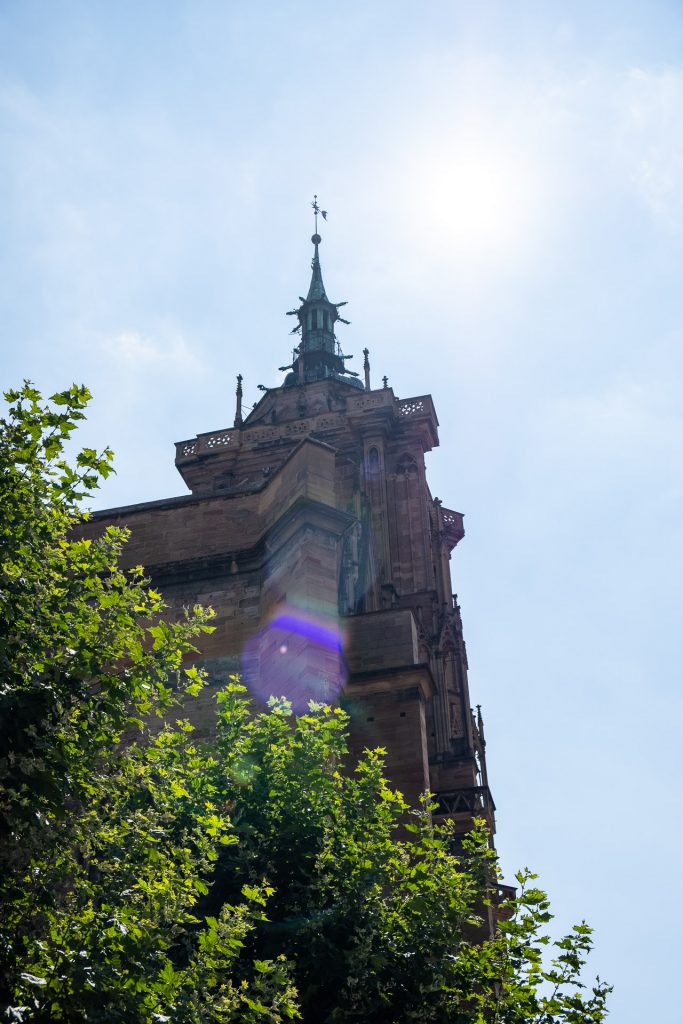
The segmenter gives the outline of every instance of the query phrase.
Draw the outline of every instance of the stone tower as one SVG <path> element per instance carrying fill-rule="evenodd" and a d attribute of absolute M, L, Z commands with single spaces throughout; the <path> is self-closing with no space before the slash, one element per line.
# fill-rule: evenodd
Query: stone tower
<path fill-rule="evenodd" d="M 287 696 L 298 710 L 310 700 L 341 701 L 350 713 L 352 755 L 367 746 L 387 748 L 387 775 L 413 804 L 426 788 L 436 795 L 439 813 L 453 818 L 459 831 L 467 831 L 473 816 L 484 817 L 494 830 L 494 805 L 488 789 L 482 719 L 471 711 L 466 654 L 459 608 L 451 587 L 450 554 L 463 536 L 463 517 L 431 496 L 425 472 L 425 454 L 438 444 L 438 420 L 429 394 L 399 399 L 388 385 L 372 390 L 366 349 L 363 380 L 348 370 L 334 333 L 341 305 L 328 300 L 322 276 L 316 220 L 310 289 L 291 314 L 300 338 L 283 384 L 268 390 L 246 417 L 242 412 L 242 378 L 238 376 L 235 426 L 177 442 L 175 462 L 190 494 L 96 513 L 83 530 L 92 534 L 111 522 L 131 528 L 126 562 L 143 565 L 172 608 L 201 603 L 216 609 L 215 632 L 202 640 L 201 659 L 211 681 L 193 712 L 200 731 L 212 728 L 212 688 L 239 670 L 258 702 L 272 694 Z"/>

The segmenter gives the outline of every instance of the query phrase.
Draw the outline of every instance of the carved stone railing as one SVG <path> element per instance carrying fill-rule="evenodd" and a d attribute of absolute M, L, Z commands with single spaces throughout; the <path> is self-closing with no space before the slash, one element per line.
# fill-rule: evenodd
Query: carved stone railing
<path fill-rule="evenodd" d="M 488 786 L 482 786 L 459 789 L 451 792 L 441 792 L 435 795 L 438 808 L 436 812 L 439 815 L 447 815 L 466 814 L 474 816 L 483 816 L 491 814 L 495 808 Z"/>
<path fill-rule="evenodd" d="M 381 389 L 377 391 L 361 393 L 357 395 L 350 396 L 347 400 L 347 409 L 351 412 L 355 412 L 391 405 L 394 400 L 393 392 L 389 389 Z"/>
<path fill-rule="evenodd" d="M 259 425 L 238 429 L 227 429 L 200 435 L 194 439 L 176 443 L 176 465 L 190 460 L 198 456 L 218 452 L 227 448 L 237 446 L 249 448 L 273 440 L 278 440 L 288 437 L 299 439 L 313 433 L 336 428 L 343 422 L 343 417 L 337 413 L 324 413 L 319 415 L 274 425 Z"/>
<path fill-rule="evenodd" d="M 204 439 L 205 443 L 205 449 L 210 450 L 226 447 L 232 443 L 234 439 L 234 435 L 232 431 L 223 431 L 221 432 L 212 434 Z"/>
<path fill-rule="evenodd" d="M 442 507 L 442 511 L 444 520 L 444 524 L 446 527 L 461 526 L 463 521 L 463 514 Z"/>
<path fill-rule="evenodd" d="M 239 442 L 239 430 L 228 429 L 200 435 L 195 438 L 176 443 L 176 464 L 185 462 L 199 455 L 224 449 Z"/>
<path fill-rule="evenodd" d="M 176 443 L 176 462 L 186 458 L 190 458 L 196 454 L 198 446 L 198 441 L 195 439 L 188 441 L 180 442 Z"/>
<path fill-rule="evenodd" d="M 464 517 L 462 513 L 441 506 L 440 509 L 443 521 L 445 535 L 451 549 L 464 537 Z"/>
<path fill-rule="evenodd" d="M 416 428 L 421 432 L 423 443 L 429 446 L 424 449 L 428 450 L 438 444 L 438 421 L 431 396 L 429 394 L 396 400 L 396 412 L 399 419 L 406 421 L 410 424 L 409 430 Z"/>
<path fill-rule="evenodd" d="M 499 882 L 497 886 L 497 897 L 498 903 L 514 900 L 515 899 L 518 887 Z"/>
<path fill-rule="evenodd" d="M 344 416 L 337 413 L 327 413 L 275 425 L 264 424 L 238 429 L 225 429 L 199 435 L 195 438 L 176 443 L 176 465 L 181 464 L 200 456 L 221 451 L 232 446 L 248 446 L 283 437 L 301 437 L 318 430 L 334 428 L 340 424 Z M 382 389 L 375 392 L 360 393 L 349 398 L 347 407 L 350 412 L 360 412 L 373 408 L 394 405 L 400 417 L 431 417 L 436 421 L 432 400 L 429 395 L 395 401 L 391 389 Z M 450 513 L 456 517 L 460 514 Z"/>
<path fill-rule="evenodd" d="M 432 402 L 425 396 L 421 397 L 399 400 L 398 405 L 398 412 L 400 416 L 410 416 L 422 414 L 428 411 L 427 405 L 427 401 Z"/>

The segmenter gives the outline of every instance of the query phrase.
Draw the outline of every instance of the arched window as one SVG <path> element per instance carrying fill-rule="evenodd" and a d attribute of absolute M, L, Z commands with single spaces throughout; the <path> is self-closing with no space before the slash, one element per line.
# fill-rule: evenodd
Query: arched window
<path fill-rule="evenodd" d="M 368 453 L 367 460 L 367 476 L 371 479 L 376 479 L 379 477 L 380 469 L 380 462 L 378 450 L 376 447 L 371 447 Z"/>

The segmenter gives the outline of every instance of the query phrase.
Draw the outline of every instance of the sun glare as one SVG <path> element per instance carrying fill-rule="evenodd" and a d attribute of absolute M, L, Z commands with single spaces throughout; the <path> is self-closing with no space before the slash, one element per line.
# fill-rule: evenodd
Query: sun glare
<path fill-rule="evenodd" d="M 423 243 L 431 247 L 437 245 L 450 263 L 477 268 L 516 262 L 529 251 L 541 220 L 539 175 L 526 155 L 511 148 L 463 145 L 459 151 L 454 148 L 422 155 L 411 170 L 412 212 L 412 230 L 423 236 Z"/>

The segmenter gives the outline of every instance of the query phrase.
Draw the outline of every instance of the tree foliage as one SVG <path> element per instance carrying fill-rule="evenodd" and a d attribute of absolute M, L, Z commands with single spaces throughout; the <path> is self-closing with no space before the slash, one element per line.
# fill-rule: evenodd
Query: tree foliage
<path fill-rule="evenodd" d="M 45 404 L 30 385 L 6 396 L 11 406 L 0 435 L 0 609 L 0 914 L 1 926 L 0 997 L 10 1019 L 32 1021 L 244 1021 L 289 1018 L 297 1011 L 283 962 L 245 959 L 245 937 L 263 915 L 264 896 L 258 886 L 221 908 L 215 919 L 200 921 L 195 912 L 222 844 L 235 842 L 225 810 L 218 810 L 207 796 L 202 776 L 207 755 L 195 747 L 185 724 L 140 743 L 121 744 L 122 731 L 139 728 L 150 715 L 167 713 L 183 694 L 193 694 L 202 684 L 198 672 L 182 667 L 196 634 L 209 629 L 210 614 L 195 608 L 178 622 L 164 616 L 162 597 L 147 586 L 139 569 L 124 573 L 117 562 L 127 533 L 110 527 L 99 541 L 78 540 L 70 533 L 82 516 L 80 503 L 111 467 L 111 453 L 84 449 L 69 466 L 63 450 L 90 397 L 84 388 L 73 387 Z"/>
<path fill-rule="evenodd" d="M 89 397 L 77 386 L 45 403 L 30 385 L 8 395 L 9 409 L 0 437 L 0 993 L 6 1019 L 29 1022 L 273 1022 L 301 1018 L 309 1024 L 374 1024 L 406 1022 L 581 1024 L 604 1020 L 607 985 L 583 989 L 580 975 L 592 941 L 585 923 L 553 945 L 547 936 L 549 904 L 528 873 L 520 874 L 518 896 L 499 907 L 495 860 L 483 828 L 475 830 L 462 854 L 454 856 L 452 827 L 433 824 L 429 802 L 411 811 L 384 778 L 381 751 L 368 751 L 353 770 L 345 770 L 347 718 L 341 710 L 315 705 L 297 719 L 282 699 L 256 715 L 237 680 L 218 694 L 216 739 L 200 745 L 183 719 L 168 723 L 204 684 L 200 672 L 189 666 L 196 635 L 211 628 L 210 613 L 197 608 L 175 620 L 139 570 L 123 571 L 118 562 L 126 532 L 109 528 L 99 540 L 78 540 L 71 532 L 82 516 L 81 502 L 111 469 L 111 453 L 84 449 L 70 466 L 63 451 Z M 499 917 L 498 933 L 488 941 L 476 940 L 477 916 L 492 902 Z M 152 736 L 145 723 L 161 714 L 167 724 Z"/>

